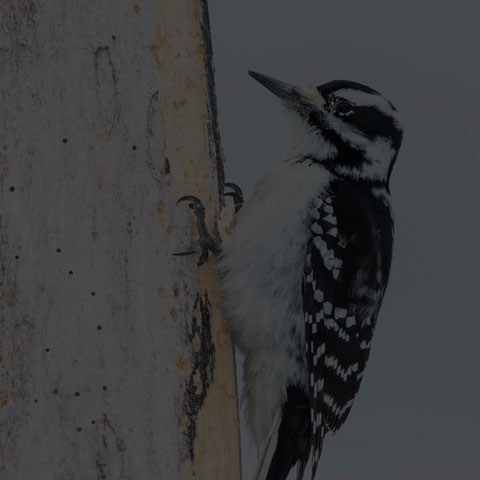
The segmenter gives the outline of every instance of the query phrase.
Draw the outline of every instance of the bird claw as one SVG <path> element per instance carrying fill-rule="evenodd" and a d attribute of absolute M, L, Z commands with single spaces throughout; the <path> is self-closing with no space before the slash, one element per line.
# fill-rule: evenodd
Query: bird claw
<path fill-rule="evenodd" d="M 216 256 L 221 255 L 221 247 L 215 241 L 209 232 L 205 224 L 205 207 L 199 198 L 193 195 L 185 195 L 178 199 L 177 205 L 182 202 L 189 202 L 189 207 L 194 211 L 197 221 L 197 227 L 200 238 L 192 244 L 186 251 L 172 253 L 176 256 L 183 256 L 200 253 L 199 260 L 197 264 L 199 266 L 203 265 L 209 259 L 209 250 Z M 243 194 L 241 189 L 238 185 L 228 182 L 224 186 L 234 191 L 224 193 L 224 196 L 229 196 L 234 199 L 235 213 L 239 211 L 243 204 L 244 200 Z"/>
<path fill-rule="evenodd" d="M 209 232 L 205 224 L 205 207 L 199 198 L 192 195 L 187 195 L 182 197 L 177 201 L 177 205 L 184 201 L 190 202 L 189 207 L 194 211 L 197 221 L 197 227 L 200 238 L 191 245 L 187 251 L 172 253 L 176 256 L 181 256 L 190 255 L 196 253 L 201 253 L 197 266 L 201 266 L 209 259 L 209 250 L 216 256 L 221 255 L 221 249 Z"/>
<path fill-rule="evenodd" d="M 243 192 L 239 186 L 233 183 L 229 182 L 228 182 L 223 185 L 226 187 L 230 188 L 234 191 L 232 192 L 228 192 L 224 193 L 224 196 L 229 196 L 233 198 L 234 199 L 235 213 L 239 213 L 238 212 L 241 208 L 244 202 Z"/>
<path fill-rule="evenodd" d="M 177 200 L 176 205 L 184 201 L 188 201 L 193 202 L 188 206 L 191 208 L 195 208 L 193 207 L 197 205 L 201 205 L 203 206 L 201 201 L 198 197 L 191 195 L 186 195 L 184 196 L 183 196 Z"/>

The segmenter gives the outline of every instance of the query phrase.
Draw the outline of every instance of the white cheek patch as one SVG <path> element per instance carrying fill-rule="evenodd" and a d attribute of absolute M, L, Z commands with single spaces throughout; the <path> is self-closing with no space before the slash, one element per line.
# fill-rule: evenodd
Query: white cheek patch
<path fill-rule="evenodd" d="M 382 165 L 388 169 L 391 161 L 394 157 L 395 153 L 394 149 L 392 147 L 391 142 L 382 137 L 377 137 L 374 141 L 370 141 L 365 149 L 365 157 L 371 161 L 371 167 L 374 169 L 381 169 Z"/>
<path fill-rule="evenodd" d="M 358 106 L 376 107 L 379 111 L 395 120 L 398 127 L 400 127 L 398 112 L 392 108 L 391 104 L 383 97 L 381 95 L 369 93 L 353 89 L 341 89 L 335 92 L 335 96 L 340 97 Z"/>
<path fill-rule="evenodd" d="M 357 129 L 350 124 L 331 114 L 327 114 L 326 119 L 328 124 L 341 138 L 344 142 L 348 143 L 352 147 L 359 150 L 364 150 L 367 145 L 370 141 Z"/>

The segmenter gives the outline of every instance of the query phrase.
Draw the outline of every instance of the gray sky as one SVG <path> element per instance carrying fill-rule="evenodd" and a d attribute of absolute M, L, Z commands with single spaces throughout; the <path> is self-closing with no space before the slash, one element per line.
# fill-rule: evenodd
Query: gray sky
<path fill-rule="evenodd" d="M 479 363 L 480 320 L 478 310 L 480 267 L 480 243 L 478 182 L 480 176 L 479 141 L 480 79 L 478 22 L 480 6 L 475 2 L 410 2 L 361 1 L 335 2 L 270 0 L 210 1 L 221 131 L 227 162 L 227 179 L 241 184 L 247 195 L 266 167 L 283 159 L 288 146 L 288 125 L 278 101 L 245 73 L 249 68 L 292 83 L 316 85 L 341 78 L 362 82 L 380 91 L 395 104 L 404 119 L 405 139 L 391 182 L 396 224 L 395 250 L 390 284 L 380 315 L 366 375 L 348 420 L 336 436 L 327 438 L 318 476 L 323 480 L 472 480 L 480 479 L 480 406 Z M 248 458 L 254 450 L 245 446 L 245 480 L 250 480 L 253 460 Z"/>

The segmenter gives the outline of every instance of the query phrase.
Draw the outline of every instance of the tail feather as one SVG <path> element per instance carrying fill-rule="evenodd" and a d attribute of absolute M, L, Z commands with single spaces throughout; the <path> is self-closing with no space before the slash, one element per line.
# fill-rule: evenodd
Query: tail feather
<path fill-rule="evenodd" d="M 307 394 L 297 387 L 289 386 L 287 390 L 287 400 L 282 411 L 277 412 L 272 430 L 258 465 L 255 480 L 285 480 L 294 465 L 299 461 L 299 467 L 296 480 L 302 480 L 305 467 L 309 456 L 311 443 L 311 431 L 309 407 L 309 402 Z"/>
<path fill-rule="evenodd" d="M 271 429 L 266 443 L 263 449 L 261 457 L 259 459 L 255 473 L 253 479 L 256 480 L 265 480 L 267 477 L 269 467 L 275 452 L 277 435 L 281 421 L 282 417 L 282 410 L 283 409 L 279 408 L 276 413 L 273 420 Z"/>

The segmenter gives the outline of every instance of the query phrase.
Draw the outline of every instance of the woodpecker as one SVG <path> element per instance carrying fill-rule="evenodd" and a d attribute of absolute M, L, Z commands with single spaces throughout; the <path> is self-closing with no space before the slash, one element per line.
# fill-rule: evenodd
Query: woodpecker
<path fill-rule="evenodd" d="M 251 198 L 239 209 L 232 234 L 224 240 L 220 257 L 221 285 L 225 307 L 235 343 L 245 353 L 244 370 L 245 396 L 248 422 L 260 452 L 255 480 L 284 480 L 292 468 L 297 464 L 297 480 L 303 480 L 308 459 L 312 462 L 311 479 L 315 478 L 324 437 L 337 431 L 346 420 L 364 374 L 377 317 L 387 284 L 392 257 L 393 223 L 390 201 L 389 181 L 402 139 L 402 129 L 396 107 L 375 90 L 362 84 L 345 80 L 335 80 L 316 87 L 297 87 L 253 71 L 249 75 L 277 96 L 286 108 L 293 129 L 293 141 L 287 159 L 276 166 L 257 184 Z"/>

